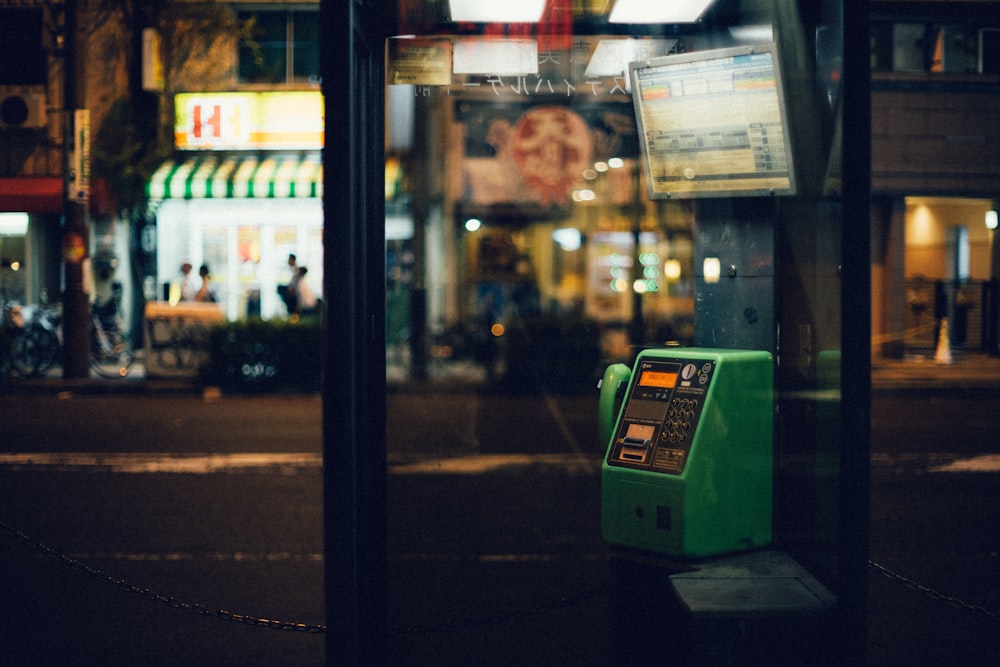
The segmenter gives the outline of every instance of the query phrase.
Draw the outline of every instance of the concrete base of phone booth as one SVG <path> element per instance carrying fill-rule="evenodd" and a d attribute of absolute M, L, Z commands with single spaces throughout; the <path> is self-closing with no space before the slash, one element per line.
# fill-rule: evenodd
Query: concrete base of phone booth
<path fill-rule="evenodd" d="M 820 665 L 836 665 L 835 596 L 789 555 L 777 550 L 754 551 L 689 563 L 666 560 L 648 553 L 616 548 L 612 550 L 611 639 L 622 665 L 638 661 L 648 664 L 669 656 L 662 664 L 681 665 L 757 665 L 782 663 Z"/>

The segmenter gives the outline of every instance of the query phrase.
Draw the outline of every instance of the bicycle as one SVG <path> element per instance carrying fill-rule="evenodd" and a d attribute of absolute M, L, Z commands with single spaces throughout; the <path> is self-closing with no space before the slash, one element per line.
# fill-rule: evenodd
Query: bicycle
<path fill-rule="evenodd" d="M 56 363 L 60 357 L 61 346 L 59 334 L 59 315 L 56 308 L 45 305 L 35 305 L 21 306 L 17 304 L 4 305 L 3 316 L 4 335 L 7 340 L 9 356 L 6 364 L 21 377 L 30 378 L 43 377 Z"/>
<path fill-rule="evenodd" d="M 61 345 L 59 333 L 60 317 L 57 308 L 44 304 L 34 304 L 24 307 L 26 325 L 21 335 L 15 338 L 15 355 L 14 362 L 16 370 L 24 377 L 43 377 L 61 358 Z"/>
<path fill-rule="evenodd" d="M 125 377 L 134 359 L 134 352 L 131 337 L 125 330 L 118 311 L 118 299 L 114 298 L 103 304 L 95 303 L 91 309 L 91 347 L 90 366 L 99 375 L 106 378 Z"/>

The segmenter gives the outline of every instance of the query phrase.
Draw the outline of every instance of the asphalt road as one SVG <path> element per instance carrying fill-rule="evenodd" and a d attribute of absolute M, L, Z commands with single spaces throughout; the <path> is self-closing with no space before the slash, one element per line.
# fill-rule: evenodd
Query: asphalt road
<path fill-rule="evenodd" d="M 0 640 L 4 665 L 211 664 L 319 665 L 324 661 L 324 635 L 262 628 L 211 617 L 222 611 L 313 627 L 323 623 L 320 402 L 314 397 L 223 398 L 209 403 L 198 397 L 92 397 L 0 396 L 0 521 L 29 537 L 0 533 Z M 389 402 L 390 662 L 396 665 L 609 664 L 615 641 L 608 636 L 607 549 L 599 537 L 598 452 L 593 397 L 524 397 L 465 394 L 396 393 Z M 1000 398 L 876 397 L 873 436 L 871 559 L 937 592 L 935 597 L 871 572 L 871 664 L 996 664 L 1000 659 L 998 621 L 974 607 L 1000 607 L 998 451 L 993 435 Z M 72 566 L 40 552 L 38 542 L 74 559 Z M 207 617 L 188 608 L 195 602 L 211 614 Z"/>
<path fill-rule="evenodd" d="M 872 572 L 869 582 L 871 665 L 1000 665 L 1000 520 L 1000 440 L 996 439 L 1000 420 L 1000 396 L 980 391 L 972 397 L 957 398 L 944 395 L 878 397 L 873 401 L 870 559 L 909 580 L 904 582 Z"/>

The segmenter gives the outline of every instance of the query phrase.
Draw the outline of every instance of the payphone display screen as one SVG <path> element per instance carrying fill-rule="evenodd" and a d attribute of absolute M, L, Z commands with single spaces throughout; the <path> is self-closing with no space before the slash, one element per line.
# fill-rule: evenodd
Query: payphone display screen
<path fill-rule="evenodd" d="M 715 367 L 714 361 L 674 360 L 644 360 L 637 371 L 608 460 L 609 465 L 647 470 L 667 474 L 682 474 L 687 459 Z"/>
<path fill-rule="evenodd" d="M 640 386 L 647 387 L 672 388 L 676 382 L 677 374 L 674 372 L 667 372 L 650 370 L 646 370 L 641 373 L 638 383 Z"/>

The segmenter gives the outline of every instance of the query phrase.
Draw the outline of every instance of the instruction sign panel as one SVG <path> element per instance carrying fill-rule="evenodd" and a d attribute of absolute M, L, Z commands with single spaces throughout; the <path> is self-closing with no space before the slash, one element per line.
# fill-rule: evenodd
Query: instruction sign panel
<path fill-rule="evenodd" d="M 791 195 L 795 193 L 793 164 L 777 55 L 774 45 L 762 45 L 681 54 L 632 63 L 630 69 L 637 120 L 640 128 L 650 198 Z"/>
<path fill-rule="evenodd" d="M 451 84 L 453 53 L 453 45 L 451 39 L 393 38 L 389 40 L 389 85 L 406 85 L 447 86 Z"/>

